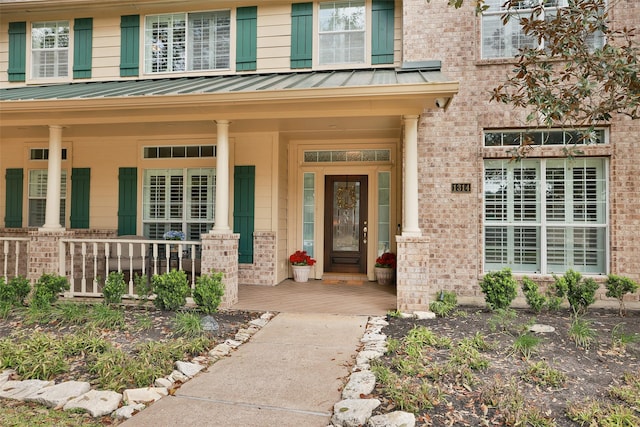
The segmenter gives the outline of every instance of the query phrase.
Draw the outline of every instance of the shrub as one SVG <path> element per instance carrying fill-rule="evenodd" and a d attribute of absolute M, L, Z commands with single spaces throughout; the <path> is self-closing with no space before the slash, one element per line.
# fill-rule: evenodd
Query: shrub
<path fill-rule="evenodd" d="M 433 301 L 429 305 L 429 309 L 434 313 L 439 316 L 444 317 L 448 316 L 457 305 L 457 297 L 455 292 L 449 292 L 444 290 L 440 292 L 437 300 Z"/>
<path fill-rule="evenodd" d="M 124 273 L 120 272 L 110 272 L 105 281 L 105 284 L 103 290 L 104 302 L 108 305 L 121 303 L 122 297 L 125 293 L 126 285 L 124 278 Z"/>
<path fill-rule="evenodd" d="M 536 314 L 541 312 L 547 302 L 547 298 L 538 291 L 538 285 L 534 281 L 529 278 L 525 276 L 522 280 L 521 287 L 526 299 L 526 301 L 529 306 Z"/>
<path fill-rule="evenodd" d="M 618 299 L 619 303 L 619 316 L 625 316 L 626 312 L 624 301 L 625 294 L 637 292 L 638 284 L 629 278 L 610 274 L 607 278 L 606 285 L 607 291 L 606 296 Z"/>
<path fill-rule="evenodd" d="M 33 296 L 31 303 L 36 309 L 41 309 L 49 307 L 58 299 L 58 295 L 62 292 L 69 289 L 69 284 L 66 278 L 53 274 L 43 274 L 35 284 Z"/>
<path fill-rule="evenodd" d="M 4 278 L 0 276 L 0 303 L 5 303 L 9 305 L 19 306 L 24 304 L 24 301 L 31 291 L 31 286 L 28 280 L 22 276 L 18 276 L 9 280 L 9 283 L 5 282 Z"/>
<path fill-rule="evenodd" d="M 569 269 L 561 278 L 554 275 L 555 283 L 556 295 L 561 298 L 566 297 L 573 312 L 576 317 L 584 314 L 589 306 L 595 302 L 595 293 L 599 286 L 592 278 L 584 279 L 580 273 Z"/>
<path fill-rule="evenodd" d="M 216 312 L 224 294 L 224 284 L 222 281 L 223 273 L 214 273 L 210 275 L 203 275 L 197 278 L 193 295 L 194 301 L 203 313 L 208 314 L 212 314 Z"/>
<path fill-rule="evenodd" d="M 143 274 L 141 275 L 134 275 L 134 289 L 136 294 L 140 300 L 140 304 L 146 303 L 149 299 L 153 292 L 153 288 L 151 283 L 147 280 L 147 276 Z"/>
<path fill-rule="evenodd" d="M 156 296 L 153 301 L 155 306 L 161 310 L 174 311 L 186 304 L 186 298 L 190 292 L 188 279 L 184 271 L 174 270 L 160 275 L 152 276 L 152 289 Z"/>
<path fill-rule="evenodd" d="M 517 282 L 513 277 L 510 268 L 504 268 L 500 271 L 487 273 L 484 277 L 480 285 L 482 290 L 485 295 L 485 300 L 490 309 L 494 310 L 499 309 L 504 309 L 510 306 L 510 305 L 515 298 L 517 293 Z"/>

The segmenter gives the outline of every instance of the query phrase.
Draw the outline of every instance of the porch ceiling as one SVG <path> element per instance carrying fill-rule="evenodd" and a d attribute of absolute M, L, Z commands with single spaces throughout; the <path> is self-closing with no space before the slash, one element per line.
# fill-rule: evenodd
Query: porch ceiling
<path fill-rule="evenodd" d="M 295 132 L 303 130 L 293 124 L 292 119 L 301 120 L 307 125 L 322 118 L 322 127 L 326 126 L 328 118 L 333 130 L 341 127 L 345 118 L 393 117 L 395 122 L 400 115 L 420 114 L 426 109 L 435 107 L 435 98 L 449 99 L 458 91 L 458 83 L 447 79 L 438 69 L 431 68 L 369 69 L 219 76 L 210 76 L 94 82 L 8 88 L 0 90 L 0 125 L 8 131 L 7 127 L 58 125 L 106 125 L 118 123 L 153 123 L 157 124 L 210 122 L 217 119 L 244 121 L 247 127 Z M 353 123 L 350 119 L 350 127 L 370 127 L 371 120 Z"/>

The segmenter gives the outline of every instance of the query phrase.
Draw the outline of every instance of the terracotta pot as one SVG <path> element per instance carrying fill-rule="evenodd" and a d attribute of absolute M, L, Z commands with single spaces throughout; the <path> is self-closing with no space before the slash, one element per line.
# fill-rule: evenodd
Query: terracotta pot
<path fill-rule="evenodd" d="M 389 285 L 393 284 L 394 278 L 394 269 L 392 268 L 375 267 L 375 274 L 377 282 L 382 285 Z"/>
<path fill-rule="evenodd" d="M 295 283 L 296 282 L 307 282 L 310 274 L 311 266 L 305 265 L 300 266 L 292 265 L 293 274 Z"/>

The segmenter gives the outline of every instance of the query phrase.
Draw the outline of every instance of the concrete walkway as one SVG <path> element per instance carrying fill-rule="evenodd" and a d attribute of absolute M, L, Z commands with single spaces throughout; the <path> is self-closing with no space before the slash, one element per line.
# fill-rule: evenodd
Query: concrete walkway
<path fill-rule="evenodd" d="M 201 373 L 181 387 L 174 395 L 162 398 L 123 424 L 125 426 L 205 426 L 246 427 L 285 426 L 325 427 L 329 424 L 333 405 L 342 399 L 340 391 L 365 329 L 368 318 L 364 316 L 357 316 L 302 313 L 280 313 L 248 341 L 227 357 L 210 366 L 207 372 Z"/>

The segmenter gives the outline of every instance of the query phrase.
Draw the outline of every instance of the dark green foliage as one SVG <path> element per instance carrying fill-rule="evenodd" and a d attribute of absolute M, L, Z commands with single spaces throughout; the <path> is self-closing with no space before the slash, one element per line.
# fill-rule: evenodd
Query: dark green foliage
<path fill-rule="evenodd" d="M 197 278 L 195 288 L 193 294 L 193 299 L 203 313 L 208 314 L 212 314 L 216 312 L 224 294 L 225 287 L 222 281 L 223 273 L 213 273 L 209 275 L 203 275 Z"/>
<path fill-rule="evenodd" d="M 575 316 L 579 316 L 584 314 L 589 306 L 595 302 L 595 293 L 599 286 L 592 278 L 584 279 L 580 273 L 570 269 L 561 278 L 554 275 L 555 283 L 556 295 L 561 298 L 566 297 Z"/>
<path fill-rule="evenodd" d="M 162 310 L 175 311 L 186 304 L 186 298 L 190 293 L 190 289 L 188 279 L 184 271 L 174 270 L 160 275 L 152 276 L 152 289 L 156 296 L 153 302 L 155 306 Z"/>
<path fill-rule="evenodd" d="M 522 280 L 521 287 L 526 299 L 528 305 L 536 314 L 541 312 L 544 307 L 547 303 L 547 298 L 542 294 L 538 290 L 538 285 L 534 281 L 529 278 L 525 276 Z"/>
<path fill-rule="evenodd" d="M 455 293 L 442 290 L 438 295 L 438 298 L 434 301 L 429 304 L 429 309 L 437 315 L 443 317 L 448 316 L 457 305 L 457 297 Z"/>
<path fill-rule="evenodd" d="M 23 305 L 24 301 L 31 291 L 29 280 L 22 276 L 17 276 L 6 282 L 3 277 L 0 277 L 0 303 L 5 303 L 10 305 L 19 306 Z"/>
<path fill-rule="evenodd" d="M 624 294 L 637 292 L 638 284 L 629 278 L 610 274 L 607 279 L 606 284 L 607 291 L 605 296 L 618 299 L 619 303 L 619 315 L 623 316 L 627 313 L 624 304 Z"/>
<path fill-rule="evenodd" d="M 134 290 L 136 294 L 140 299 L 140 303 L 143 304 L 149 299 L 153 292 L 152 285 L 150 281 L 148 280 L 147 276 L 143 274 L 144 275 L 134 275 Z"/>
<path fill-rule="evenodd" d="M 504 268 L 500 271 L 487 273 L 480 284 L 481 289 L 485 295 L 485 300 L 490 309 L 494 310 L 499 309 L 504 309 L 510 306 L 510 305 L 517 295 L 517 283 L 513 276 L 510 268 Z"/>
<path fill-rule="evenodd" d="M 40 309 L 48 307 L 57 300 L 60 293 L 66 290 L 69 290 L 69 284 L 66 278 L 53 274 L 43 274 L 38 280 L 35 285 L 33 296 L 31 303 L 32 306 Z"/>
<path fill-rule="evenodd" d="M 103 290 L 104 301 L 106 305 L 114 304 L 118 304 L 122 302 L 122 297 L 125 293 L 126 285 L 124 278 L 124 274 L 121 272 L 110 272 L 105 282 Z"/>

